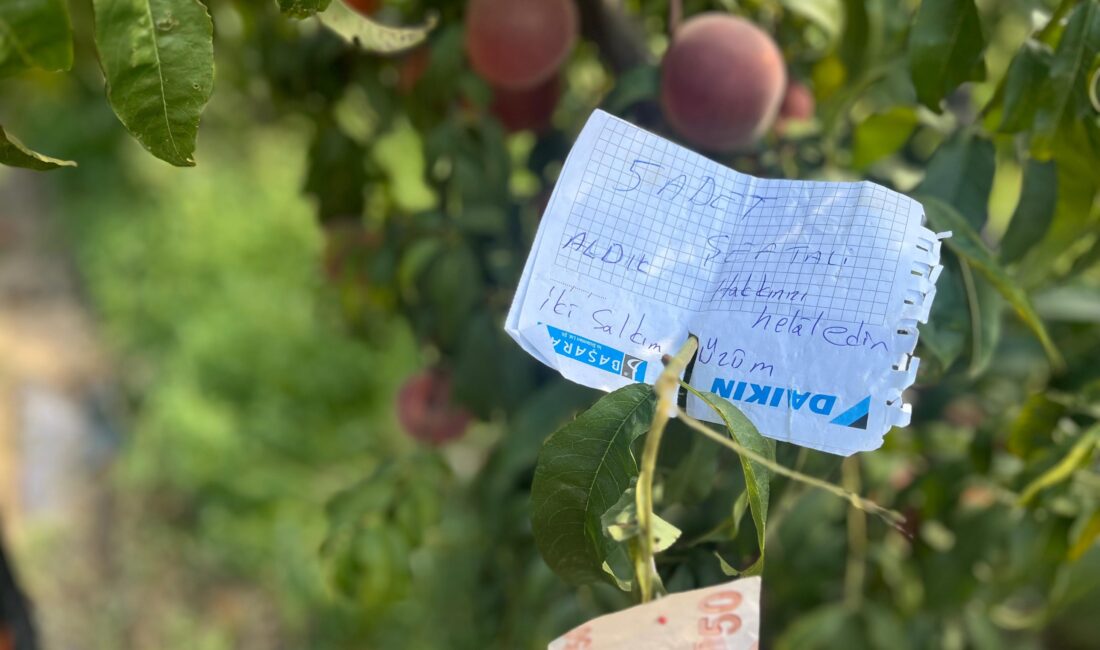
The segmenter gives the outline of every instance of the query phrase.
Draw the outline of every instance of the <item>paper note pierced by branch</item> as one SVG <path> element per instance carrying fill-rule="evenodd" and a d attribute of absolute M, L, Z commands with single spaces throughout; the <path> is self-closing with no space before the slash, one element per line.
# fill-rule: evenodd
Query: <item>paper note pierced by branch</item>
<path fill-rule="evenodd" d="M 760 577 L 751 577 L 712 587 L 673 594 L 655 601 L 595 619 L 578 627 L 551 643 L 547 650 L 635 650 L 642 648 L 653 650 L 696 648 L 711 650 L 755 650 L 758 646 L 760 611 Z"/>
<path fill-rule="evenodd" d="M 924 214 L 920 203 L 870 182 L 838 183 L 762 179 L 741 174 L 601 111 L 593 113 L 569 155 L 542 220 L 506 322 L 506 330 L 528 352 L 572 381 L 609 391 L 635 381 L 652 383 L 660 373 L 661 354 L 675 351 L 691 332 L 699 337 L 700 349 L 689 380 L 692 385 L 731 400 L 769 437 L 839 454 L 876 449 L 891 426 L 907 426 L 910 408 L 901 402 L 902 391 L 913 383 L 919 362 L 914 353 L 918 322 L 927 322 L 940 267 L 940 236 L 922 226 Z M 688 399 L 688 413 L 715 422 L 715 414 L 696 398 Z"/>

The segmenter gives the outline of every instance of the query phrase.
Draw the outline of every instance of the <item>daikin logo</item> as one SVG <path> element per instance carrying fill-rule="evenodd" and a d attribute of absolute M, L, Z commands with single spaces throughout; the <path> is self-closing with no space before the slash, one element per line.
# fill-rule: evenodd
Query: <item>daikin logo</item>
<path fill-rule="evenodd" d="M 832 415 L 837 403 L 837 396 L 831 394 L 817 393 L 730 379 L 715 378 L 709 391 L 728 400 L 776 408 L 783 408 L 795 411 L 804 411 L 817 415 L 826 417 Z M 855 405 L 845 410 L 830 420 L 833 424 L 866 430 L 869 414 L 870 396 L 866 396 Z"/>

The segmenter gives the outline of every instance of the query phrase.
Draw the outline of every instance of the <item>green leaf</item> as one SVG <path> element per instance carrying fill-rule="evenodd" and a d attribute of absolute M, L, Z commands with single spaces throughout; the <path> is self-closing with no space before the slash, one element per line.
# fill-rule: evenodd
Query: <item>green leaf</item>
<path fill-rule="evenodd" d="M 212 92 L 214 69 L 211 19 L 204 5 L 196 0 L 93 0 L 95 16 L 95 39 L 107 84 L 108 99 L 117 116 L 133 136 L 156 157 L 177 166 L 194 166 L 193 156 L 200 115 Z"/>
<path fill-rule="evenodd" d="M 718 457 L 709 441 L 702 437 L 694 435 L 688 430 L 683 432 L 690 441 L 688 451 L 669 473 L 663 484 L 663 499 L 670 503 L 699 503 L 711 493 L 718 470 Z M 675 426 L 674 422 L 669 423 L 670 427 Z"/>
<path fill-rule="evenodd" d="M 349 42 L 367 51 L 387 54 L 407 50 L 424 42 L 431 30 L 437 25 L 438 17 L 431 13 L 421 25 L 410 27 L 392 27 L 374 21 L 345 6 L 342 2 L 336 2 L 317 17 L 323 25 Z"/>
<path fill-rule="evenodd" d="M 935 153 L 929 162 L 925 177 L 916 191 L 922 194 L 934 196 L 955 207 L 975 229 L 980 229 L 987 219 L 988 202 L 995 172 L 995 149 L 991 141 L 977 137 L 963 135 L 943 144 Z"/>
<path fill-rule="evenodd" d="M 366 154 L 362 146 L 343 132 L 333 121 L 328 119 L 318 121 L 309 150 L 309 159 L 303 191 L 315 198 L 318 209 L 318 216 L 322 222 L 340 218 L 359 218 L 362 213 L 364 201 L 364 191 L 368 178 L 364 162 Z"/>
<path fill-rule="evenodd" d="M 531 489 L 533 535 L 539 552 L 553 571 L 572 583 L 586 583 L 610 579 L 602 567 L 618 545 L 604 534 L 601 518 L 621 497 L 639 472 L 630 444 L 649 428 L 656 404 L 656 397 L 651 385 L 633 384 L 608 394 L 573 421 L 551 435 L 540 452 Z"/>
<path fill-rule="evenodd" d="M 71 24 L 65 0 L 4 0 L 0 5 L 0 74 L 24 68 L 35 67 L 50 71 L 68 70 L 72 67 L 73 53 Z"/>
<path fill-rule="evenodd" d="M 844 0 L 844 19 L 843 32 L 837 47 L 837 52 L 844 71 L 849 79 L 857 79 L 869 65 L 873 65 L 878 62 L 876 58 L 882 48 L 884 20 L 883 8 L 877 3 L 860 0 Z"/>
<path fill-rule="evenodd" d="M 933 110 L 938 110 L 940 101 L 963 82 L 983 79 L 985 74 L 981 53 L 985 45 L 978 12 L 973 0 L 924 0 L 920 6 L 909 39 L 910 68 L 919 101 Z"/>
<path fill-rule="evenodd" d="M 1044 441 L 1048 441 L 1058 421 L 1066 411 L 1065 406 L 1052 400 L 1044 394 L 1038 393 L 1028 397 L 1019 414 L 1013 422 L 1008 434 L 1007 448 L 1009 452 L 1018 457 L 1025 458 Z"/>
<path fill-rule="evenodd" d="M 1005 75 L 1004 86 L 1003 112 L 998 130 L 1007 133 L 1014 133 L 1028 129 L 1032 126 L 1041 96 L 1036 90 L 1042 87 L 1049 75 L 1052 55 L 1049 49 L 1044 44 L 1030 39 L 1021 48 L 1014 57 Z"/>
<path fill-rule="evenodd" d="M 976 377 L 983 373 L 991 361 L 1000 338 L 1001 326 L 1001 316 L 1004 300 L 989 283 L 980 278 L 975 278 L 969 265 L 964 261 L 960 261 L 960 268 L 964 279 L 971 324 L 971 362 L 969 370 L 970 377 Z"/>
<path fill-rule="evenodd" d="M 764 437 L 744 414 L 726 399 L 712 393 L 699 391 L 688 384 L 684 384 L 689 391 L 717 413 L 733 439 L 744 447 L 770 460 L 775 460 L 775 443 Z M 750 511 L 755 525 L 761 557 L 750 569 L 756 568 L 762 572 L 766 537 L 766 525 L 770 491 L 770 471 L 765 467 L 742 457 L 740 459 L 744 476 Z"/>
<path fill-rule="evenodd" d="M 31 169 L 41 171 L 56 169 L 62 167 L 76 167 L 76 162 L 58 159 L 43 155 L 26 148 L 19 140 L 5 132 L 2 126 L 0 126 L 0 164 Z"/>
<path fill-rule="evenodd" d="M 282 13 L 289 17 L 297 19 L 302 19 L 310 17 L 320 12 L 324 11 L 329 7 L 331 0 L 278 0 L 278 4 Z"/>
<path fill-rule="evenodd" d="M 1087 88 L 1089 68 L 1100 51 L 1100 4 L 1090 0 L 1079 4 L 1074 10 L 1055 51 L 1046 83 L 1036 91 L 1039 101 L 1034 128 L 1033 151 L 1040 157 L 1049 157 L 1054 136 L 1062 124 L 1088 115 L 1091 111 Z"/>
<path fill-rule="evenodd" d="M 659 94 L 660 80 L 660 69 L 655 65 L 644 64 L 633 67 L 622 74 L 616 79 L 614 86 L 603 101 L 602 107 L 605 111 L 615 114 L 621 114 L 628 109 L 637 104 L 651 99 Z"/>
<path fill-rule="evenodd" d="M 802 16 L 812 23 L 820 27 L 829 43 L 835 42 L 841 32 L 845 15 L 840 0 L 780 0 L 783 7 L 795 14 Z"/>
<path fill-rule="evenodd" d="M 1100 439 L 1100 425 L 1096 425 L 1080 434 L 1077 440 L 1066 455 L 1056 464 L 1030 482 L 1022 492 L 1018 500 L 1019 505 L 1027 505 L 1042 491 L 1066 480 L 1079 468 L 1088 462 Z"/>
<path fill-rule="evenodd" d="M 637 518 L 636 497 L 636 491 L 633 481 L 631 487 L 627 489 L 616 503 L 601 516 L 601 524 L 606 535 L 617 542 L 623 543 L 638 538 L 642 532 Z M 654 513 L 652 522 L 654 539 L 653 552 L 658 553 L 666 550 L 674 544 L 681 534 L 681 530 Z"/>
<path fill-rule="evenodd" d="M 852 166 L 857 169 L 865 169 L 875 162 L 894 153 L 903 146 L 918 124 L 916 112 L 911 106 L 897 106 L 870 116 L 855 127 L 853 137 L 853 145 Z"/>
<path fill-rule="evenodd" d="M 924 196 L 919 198 L 925 208 L 927 218 L 933 229 L 939 231 L 953 231 L 953 236 L 945 240 L 946 245 L 986 278 L 990 283 L 1013 307 L 1019 316 L 1038 338 L 1052 364 L 1056 367 L 1062 367 L 1064 363 L 1060 354 L 1047 332 L 1043 323 L 1033 308 L 1027 295 L 1002 267 L 974 229 L 953 207 L 934 197 Z"/>
<path fill-rule="evenodd" d="M 963 352 L 971 326 L 967 306 L 968 302 L 962 280 L 962 271 L 956 260 L 952 258 L 945 261 L 945 266 L 937 282 L 937 294 L 932 306 L 928 322 L 920 327 L 919 343 L 930 355 L 923 356 L 920 368 L 923 377 L 933 378 L 941 376 L 948 371 Z"/>
<path fill-rule="evenodd" d="M 439 342 L 449 349 L 460 342 L 466 322 L 473 314 L 480 301 L 484 299 L 484 284 L 478 258 L 470 246 L 460 239 L 454 245 L 444 249 L 426 269 L 422 294 L 431 309 L 427 324 L 435 334 Z"/>
<path fill-rule="evenodd" d="M 1025 169 L 1021 194 L 1007 231 L 1001 242 L 1001 260 L 1007 263 L 1019 260 L 1035 244 L 1042 239 L 1050 227 L 1054 214 L 1058 193 L 1058 179 L 1056 163 L 1029 160 Z"/>
<path fill-rule="evenodd" d="M 1080 532 L 1075 535 L 1067 554 L 1067 559 L 1071 561 L 1075 561 L 1081 558 L 1092 546 L 1100 536 L 1100 509 L 1092 513 L 1084 522 L 1080 528 Z"/>

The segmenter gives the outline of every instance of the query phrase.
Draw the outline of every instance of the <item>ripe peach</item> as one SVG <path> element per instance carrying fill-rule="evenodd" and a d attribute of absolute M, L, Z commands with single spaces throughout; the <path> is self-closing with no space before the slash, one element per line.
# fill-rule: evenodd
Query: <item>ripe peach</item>
<path fill-rule="evenodd" d="M 442 444 L 462 436 L 468 427 L 471 417 L 467 411 L 452 402 L 452 386 L 449 374 L 439 368 L 433 368 L 421 372 L 409 378 L 400 389 L 397 396 L 397 414 L 400 423 L 411 436 L 420 441 L 435 445 Z"/>
<path fill-rule="evenodd" d="M 786 84 L 786 67 L 779 49 L 768 34 L 744 19 L 710 11 L 690 19 L 677 30 L 662 63 L 661 100 L 666 119 L 677 133 L 691 144 L 708 150 L 731 150 L 747 147 L 771 126 L 778 112 Z"/>
<path fill-rule="evenodd" d="M 494 89 L 493 99 L 490 105 L 490 112 L 499 119 L 508 132 L 513 132 L 524 130 L 540 131 L 548 127 L 560 94 L 560 78 L 556 75 L 545 82 L 532 88 L 520 90 Z"/>
<path fill-rule="evenodd" d="M 813 94 L 804 84 L 792 80 L 788 85 L 775 122 L 775 128 L 778 133 L 783 133 L 789 121 L 796 121 L 809 120 L 814 116 L 815 102 Z"/>
<path fill-rule="evenodd" d="M 465 15 L 465 45 L 472 67 L 479 75 L 496 87 L 516 90 L 532 87 L 546 80 L 560 67 L 575 43 L 579 27 L 577 10 L 572 0 L 470 0 Z"/>
<path fill-rule="evenodd" d="M 380 8 L 381 2 L 380 0 L 344 0 L 345 4 L 364 16 L 370 16 Z"/>

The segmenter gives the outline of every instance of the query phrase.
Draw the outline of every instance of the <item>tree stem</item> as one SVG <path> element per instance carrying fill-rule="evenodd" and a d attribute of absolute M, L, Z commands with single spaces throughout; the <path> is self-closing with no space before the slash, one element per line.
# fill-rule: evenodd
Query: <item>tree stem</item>
<path fill-rule="evenodd" d="M 643 604 L 652 600 L 657 582 L 653 548 L 653 500 L 652 489 L 661 439 L 671 414 L 675 413 L 681 376 L 698 349 L 698 339 L 692 334 L 675 355 L 667 360 L 665 368 L 655 383 L 657 398 L 656 410 L 650 430 L 646 438 L 641 461 L 641 466 L 636 488 L 636 508 L 641 535 L 638 552 L 635 557 L 635 572 Z"/>
<path fill-rule="evenodd" d="M 847 527 L 848 549 L 844 585 L 845 602 L 851 611 L 859 611 L 862 604 L 866 567 L 867 527 L 865 513 L 857 508 L 849 506 L 847 514 Z M 842 466 L 842 486 L 850 492 L 858 492 L 861 488 L 860 464 L 857 457 L 853 456 L 844 459 Z"/>

